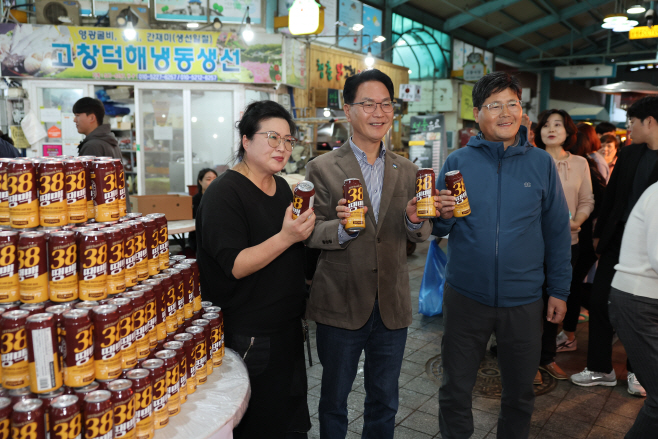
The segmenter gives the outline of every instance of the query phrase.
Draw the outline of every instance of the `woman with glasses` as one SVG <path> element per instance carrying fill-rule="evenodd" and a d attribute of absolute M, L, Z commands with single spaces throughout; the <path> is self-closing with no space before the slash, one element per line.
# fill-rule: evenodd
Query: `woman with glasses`
<path fill-rule="evenodd" d="M 304 277 L 304 246 L 301 241 L 309 237 L 314 227 L 314 215 L 311 208 L 296 219 L 292 217 L 292 192 L 285 180 L 277 175 L 287 163 L 295 143 L 296 127 L 289 113 L 275 101 L 258 101 L 248 105 L 238 125 L 240 142 L 236 165 L 219 177 L 206 191 L 201 201 L 196 218 L 197 242 L 197 256 L 201 273 L 202 297 L 221 307 L 224 313 L 225 345 L 239 353 L 247 365 L 251 384 L 251 396 L 247 412 L 233 433 L 235 438 L 304 438 L 311 425 L 306 398 L 307 389 L 303 347 L 302 319 L 305 304 Z"/>
<path fill-rule="evenodd" d="M 578 130 L 572 119 L 566 111 L 554 109 L 542 113 L 535 130 L 536 146 L 549 153 L 554 160 L 569 209 L 571 238 L 571 264 L 573 269 L 578 257 L 578 233 L 582 224 L 588 219 L 594 207 L 594 200 L 591 179 L 587 160 L 570 152 L 577 139 Z M 556 348 L 557 325 L 550 322 L 544 321 L 544 329 L 542 337 L 542 350 L 540 362 L 540 369 L 544 370 L 556 379 L 565 380 L 569 377 L 555 362 Z"/>

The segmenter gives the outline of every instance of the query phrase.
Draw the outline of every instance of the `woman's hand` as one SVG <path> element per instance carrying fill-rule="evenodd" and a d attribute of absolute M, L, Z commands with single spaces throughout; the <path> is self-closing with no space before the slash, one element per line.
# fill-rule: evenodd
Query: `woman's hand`
<path fill-rule="evenodd" d="M 280 233 L 283 239 L 291 245 L 304 240 L 308 238 L 314 229 L 315 223 L 315 216 L 312 207 L 303 213 L 296 219 L 292 219 L 292 202 L 286 210 L 283 223 L 282 228 Z"/>

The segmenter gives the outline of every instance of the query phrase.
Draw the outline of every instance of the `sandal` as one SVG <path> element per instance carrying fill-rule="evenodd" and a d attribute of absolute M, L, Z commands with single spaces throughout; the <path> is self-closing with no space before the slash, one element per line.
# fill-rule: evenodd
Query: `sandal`
<path fill-rule="evenodd" d="M 587 313 L 580 313 L 579 316 L 578 323 L 584 323 L 589 322 L 589 314 Z"/>

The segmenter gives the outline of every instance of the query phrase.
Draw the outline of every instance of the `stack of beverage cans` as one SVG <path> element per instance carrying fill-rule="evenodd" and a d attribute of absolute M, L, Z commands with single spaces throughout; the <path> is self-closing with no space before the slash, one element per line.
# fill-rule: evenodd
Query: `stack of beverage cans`
<path fill-rule="evenodd" d="M 194 259 L 169 255 L 167 221 L 164 214 L 126 213 L 123 171 L 120 161 L 109 158 L 79 157 L 18 160 L 0 158 L 0 349 L 2 364 L 0 368 L 0 436 L 18 439 L 55 437 L 86 438 L 153 438 L 154 431 L 167 425 L 169 417 L 177 415 L 187 398 L 223 361 L 223 315 L 221 309 L 201 300 L 198 265 Z"/>

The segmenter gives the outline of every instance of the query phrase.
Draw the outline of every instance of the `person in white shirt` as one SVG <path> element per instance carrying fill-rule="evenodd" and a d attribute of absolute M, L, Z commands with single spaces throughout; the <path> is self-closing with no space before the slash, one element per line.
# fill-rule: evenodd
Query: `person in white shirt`
<path fill-rule="evenodd" d="M 632 427 L 626 435 L 626 439 L 655 437 L 658 426 L 658 375 L 656 367 L 658 363 L 658 183 L 653 183 L 642 195 L 634 207 L 627 221 L 622 241 L 619 262 L 615 267 L 616 273 L 612 282 L 609 300 L 609 310 L 610 320 L 625 348 L 635 373 L 646 391 L 647 398 Z"/>

